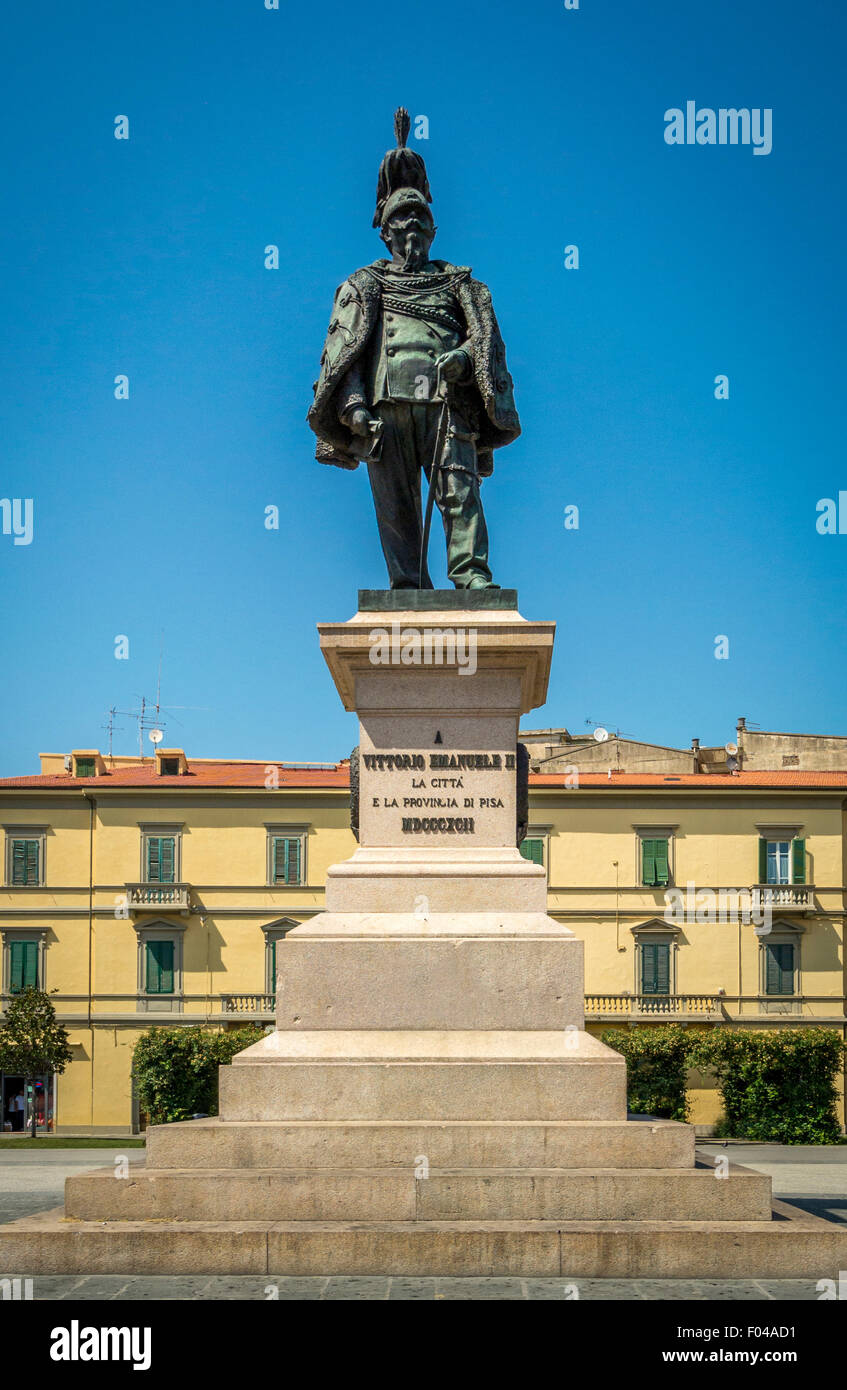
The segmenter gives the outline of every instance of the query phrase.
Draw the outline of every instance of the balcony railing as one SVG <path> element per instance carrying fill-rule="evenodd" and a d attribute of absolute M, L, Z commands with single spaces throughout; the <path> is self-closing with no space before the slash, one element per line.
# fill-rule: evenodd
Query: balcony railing
<path fill-rule="evenodd" d="M 183 883 L 154 883 L 146 882 L 127 884 L 126 888 L 129 908 L 134 911 L 148 911 L 155 908 L 165 908 L 171 911 L 178 911 L 187 915 L 190 905 L 189 897 L 190 885 Z"/>
<path fill-rule="evenodd" d="M 807 913 L 814 911 L 814 885 L 784 884 L 759 884 L 750 889 L 751 893 L 757 896 L 760 907 L 770 907 L 771 911 L 778 909 L 786 911 Z"/>
<path fill-rule="evenodd" d="M 273 1014 L 275 1006 L 275 1000 L 273 994 L 223 994 L 221 998 L 222 1002 L 222 1009 L 224 1013 L 248 1015 L 267 1014 Z"/>
<path fill-rule="evenodd" d="M 722 1015 L 718 996 L 657 994 L 585 994 L 585 1013 L 588 1018 L 617 1017 L 631 1017 L 697 1018 L 705 1021 L 721 1019 Z"/>

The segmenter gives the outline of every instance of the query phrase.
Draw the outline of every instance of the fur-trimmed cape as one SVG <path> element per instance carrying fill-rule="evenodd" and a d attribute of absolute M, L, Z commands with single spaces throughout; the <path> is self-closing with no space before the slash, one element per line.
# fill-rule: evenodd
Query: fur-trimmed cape
<path fill-rule="evenodd" d="M 479 433 L 477 449 L 480 473 L 487 477 L 493 470 L 492 450 L 513 441 L 521 432 L 513 395 L 513 382 L 506 365 L 505 350 L 487 286 L 471 277 L 470 269 L 435 260 L 436 271 L 456 277 L 453 286 L 463 312 L 474 363 L 474 379 L 466 385 L 455 385 L 452 390 L 458 408 L 475 420 Z M 350 469 L 357 468 L 359 460 L 350 452 L 351 432 L 339 421 L 335 397 L 348 370 L 362 357 L 381 313 L 381 286 L 378 278 L 365 267 L 353 273 L 336 292 L 330 324 L 308 421 L 318 438 L 316 457 L 318 461 Z M 391 268 L 391 262 L 379 259 L 372 268 L 382 275 Z"/>

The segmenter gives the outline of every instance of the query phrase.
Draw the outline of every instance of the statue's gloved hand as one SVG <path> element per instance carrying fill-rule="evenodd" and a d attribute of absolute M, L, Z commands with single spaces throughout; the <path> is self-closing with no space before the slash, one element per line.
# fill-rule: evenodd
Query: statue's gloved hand
<path fill-rule="evenodd" d="M 471 372 L 471 362 L 467 353 L 462 348 L 457 348 L 441 355 L 436 362 L 436 367 L 443 380 L 450 382 L 460 382 L 468 378 Z"/>
<path fill-rule="evenodd" d="M 357 407 L 346 416 L 345 422 L 353 433 L 362 436 L 366 436 L 369 431 L 369 426 L 373 418 L 368 410 L 362 407 Z"/>

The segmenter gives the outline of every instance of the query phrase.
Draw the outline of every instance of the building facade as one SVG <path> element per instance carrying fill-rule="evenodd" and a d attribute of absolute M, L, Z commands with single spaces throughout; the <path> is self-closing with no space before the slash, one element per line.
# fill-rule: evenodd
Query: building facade
<path fill-rule="evenodd" d="M 139 1035 L 151 1026 L 199 1024 L 222 1028 L 254 1021 L 271 1025 L 277 956 L 287 931 L 322 910 L 327 867 L 352 855 L 348 763 L 302 766 L 187 758 L 181 749 L 158 750 L 154 759 L 108 758 L 91 749 L 43 756 L 40 775 L 0 780 L 4 873 L 0 896 L 0 1010 L 28 983 L 49 990 L 70 1039 L 74 1058 L 62 1076 L 42 1078 L 20 1108 L 23 1077 L 0 1078 L 3 1128 L 20 1128 L 33 1106 L 43 1127 L 66 1133 L 130 1133 L 143 1121 L 132 1088 L 131 1055 Z M 713 759 L 681 771 L 652 757 L 650 771 L 597 767 L 595 746 L 588 746 L 584 769 L 574 747 L 566 766 L 530 774 L 530 824 L 521 852 L 547 869 L 549 913 L 585 940 L 586 1022 L 590 1030 L 674 1021 L 693 1026 L 831 1026 L 847 1035 L 844 947 L 847 770 L 787 766 L 716 771 Z M 708 1077 L 692 1077 L 693 1120 L 713 1124 L 721 1109 Z"/>

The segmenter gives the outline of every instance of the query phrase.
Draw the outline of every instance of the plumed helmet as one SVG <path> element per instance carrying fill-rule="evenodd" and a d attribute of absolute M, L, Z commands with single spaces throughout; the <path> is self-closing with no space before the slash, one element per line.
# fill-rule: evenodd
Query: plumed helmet
<path fill-rule="evenodd" d="M 394 114 L 394 123 L 396 147 L 385 154 L 380 166 L 373 227 L 383 226 L 390 199 L 390 210 L 394 213 L 399 205 L 395 196 L 402 191 L 414 193 L 416 197 L 409 200 L 428 205 L 432 200 L 423 158 L 415 151 L 408 149 L 406 145 L 411 123 L 408 111 L 400 106 Z"/>

